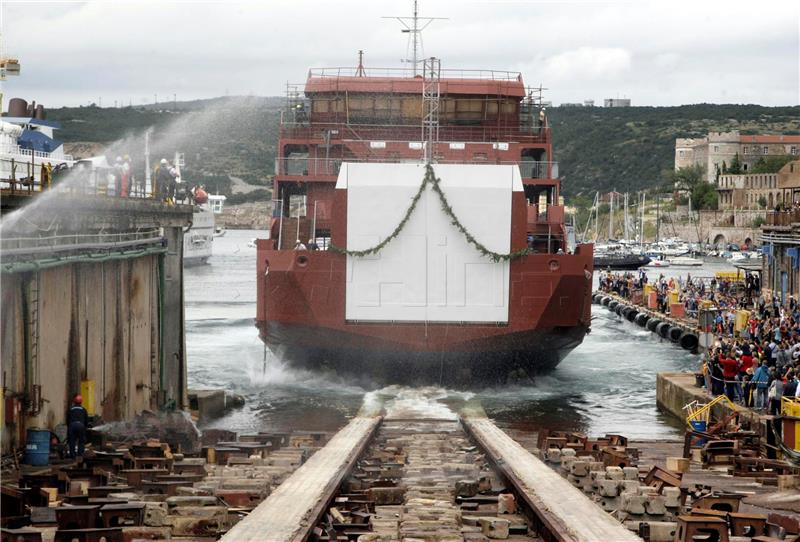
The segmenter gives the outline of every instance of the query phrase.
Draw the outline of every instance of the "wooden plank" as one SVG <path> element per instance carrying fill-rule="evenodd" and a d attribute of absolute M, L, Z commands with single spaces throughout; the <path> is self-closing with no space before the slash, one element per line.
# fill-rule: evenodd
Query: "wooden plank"
<path fill-rule="evenodd" d="M 325 508 L 343 479 L 367 444 L 381 422 L 381 417 L 356 417 L 330 440 L 327 445 L 313 455 L 244 519 L 234 526 L 221 540 L 228 542 L 287 542 L 304 540 L 316 522 L 317 517 Z"/>
<path fill-rule="evenodd" d="M 503 473 L 507 475 L 541 519 L 550 525 L 550 530 L 561 540 L 580 542 L 641 542 L 640 538 L 626 528 L 543 462 L 534 456 L 495 425 L 487 418 L 467 418 L 462 421 L 467 429 Z"/>

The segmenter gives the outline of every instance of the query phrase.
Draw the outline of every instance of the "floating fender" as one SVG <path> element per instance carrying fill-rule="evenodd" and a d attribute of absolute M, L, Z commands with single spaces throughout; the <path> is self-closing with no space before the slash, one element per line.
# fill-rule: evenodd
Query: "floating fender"
<path fill-rule="evenodd" d="M 652 318 L 647 321 L 646 326 L 647 329 L 652 332 L 656 332 L 656 327 L 662 322 L 657 318 Z"/>
<path fill-rule="evenodd" d="M 678 341 L 681 347 L 687 350 L 693 351 L 698 347 L 699 343 L 699 338 L 694 332 L 684 331 L 680 336 L 679 341 Z"/>
<path fill-rule="evenodd" d="M 608 306 L 612 299 L 610 297 L 606 296 L 601 299 L 601 305 L 606 306 Z"/>
<path fill-rule="evenodd" d="M 638 325 L 642 327 L 646 327 L 645 326 L 648 322 L 650 318 L 647 314 L 643 313 L 638 313 L 635 318 L 634 322 Z"/>
<path fill-rule="evenodd" d="M 619 304 L 619 302 L 615 300 L 612 299 L 607 305 L 607 306 L 610 310 L 614 310 Z"/>
<path fill-rule="evenodd" d="M 629 311 L 625 314 L 626 319 L 631 322 L 635 322 L 634 321 L 639 314 L 637 309 L 631 307 Z"/>
<path fill-rule="evenodd" d="M 598 295 L 599 294 L 593 294 L 592 297 L 592 302 L 593 304 L 597 304 L 599 302 Z"/>
<path fill-rule="evenodd" d="M 669 331 L 669 336 L 670 340 L 677 343 L 683 333 L 683 329 L 677 326 L 673 327 L 671 327 Z"/>
<path fill-rule="evenodd" d="M 669 333 L 670 327 L 669 323 L 665 322 L 660 322 L 656 327 L 656 333 L 658 333 L 661 337 L 666 338 L 667 338 Z"/>
<path fill-rule="evenodd" d="M 614 308 L 614 312 L 621 316 L 624 309 L 625 310 L 627 308 L 625 304 L 620 303 Z"/>

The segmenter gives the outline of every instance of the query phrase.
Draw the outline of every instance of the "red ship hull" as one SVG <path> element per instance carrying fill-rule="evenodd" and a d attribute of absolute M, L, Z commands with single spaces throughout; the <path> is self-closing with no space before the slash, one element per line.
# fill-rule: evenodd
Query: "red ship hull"
<path fill-rule="evenodd" d="M 534 254 L 512 262 L 509 319 L 507 324 L 375 322 L 354 322 L 345 320 L 345 256 L 323 251 L 272 251 L 269 241 L 258 241 L 259 313 L 257 323 L 261 337 L 279 358 L 294 366 L 307 369 L 328 371 L 358 379 L 364 385 L 383 385 L 389 383 L 431 383 L 454 386 L 494 383 L 551 370 L 574 348 L 580 344 L 590 325 L 592 251 L 589 245 L 581 246 L 574 255 Z"/>

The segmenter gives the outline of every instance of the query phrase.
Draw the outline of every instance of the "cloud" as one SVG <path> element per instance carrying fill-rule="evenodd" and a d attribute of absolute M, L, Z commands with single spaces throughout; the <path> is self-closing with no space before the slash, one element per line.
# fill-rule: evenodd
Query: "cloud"
<path fill-rule="evenodd" d="M 555 81 L 578 78 L 583 79 L 604 79 L 617 77 L 628 71 L 631 66 L 632 55 L 628 50 L 621 48 L 604 48 L 582 47 L 577 49 L 560 53 L 546 59 L 544 65 L 544 77 Z"/>
<path fill-rule="evenodd" d="M 410 15 L 411 0 L 267 0 L 200 1 L 178 0 L 133 0 L 74 3 L 0 0 L 5 49 L 22 60 L 22 75 L 6 81 L 5 95 L 35 99 L 51 106 L 85 104 L 103 97 L 103 104 L 152 102 L 154 94 L 185 99 L 234 94 L 282 95 L 287 82 L 302 83 L 309 67 L 355 65 L 358 50 L 363 48 L 367 67 L 401 67 L 400 59 L 407 56 L 407 34 L 401 34 L 398 21 L 380 18 L 387 15 Z M 625 94 L 641 105 L 668 105 L 687 102 L 754 102 L 772 105 L 800 103 L 800 40 L 798 31 L 800 1 L 764 0 L 756 10 L 745 0 L 716 1 L 674 0 L 669 2 L 610 0 L 421 0 L 421 15 L 448 18 L 434 21 L 423 34 L 424 54 L 442 58 L 442 68 L 520 70 L 528 83 L 542 83 L 551 90 L 548 98 L 557 103 Z M 46 32 L 40 36 L 33 29 L 41 28 L 45 19 Z"/>

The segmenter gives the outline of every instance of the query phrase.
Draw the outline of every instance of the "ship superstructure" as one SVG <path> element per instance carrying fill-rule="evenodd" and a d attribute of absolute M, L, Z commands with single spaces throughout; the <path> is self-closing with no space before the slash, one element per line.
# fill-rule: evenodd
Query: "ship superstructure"
<path fill-rule="evenodd" d="M 553 161 L 551 130 L 538 93 L 527 89 L 519 72 L 442 70 L 437 59 L 428 59 L 420 76 L 403 70 L 355 68 L 311 69 L 302 92 L 291 88 L 281 125 L 273 189 L 274 207 L 269 239 L 258 240 L 258 325 L 262 339 L 282 359 L 298 365 L 360 374 L 377 383 L 395 381 L 435 381 L 452 384 L 484 378 L 505 378 L 510 373 L 533 373 L 552 368 L 581 341 L 589 326 L 592 261 L 592 245 L 579 245 L 573 253 L 568 251 L 557 163 Z"/>

